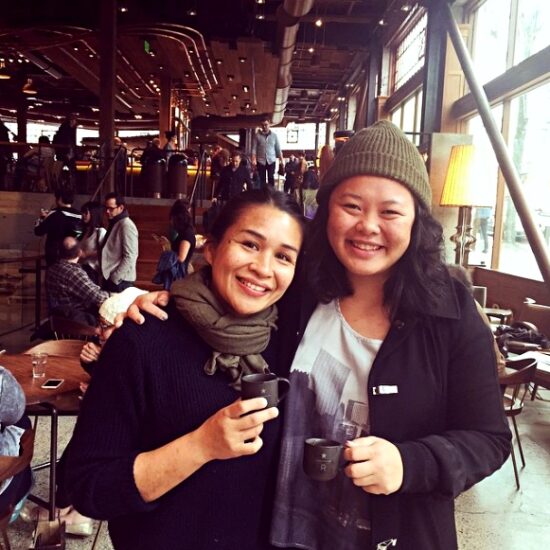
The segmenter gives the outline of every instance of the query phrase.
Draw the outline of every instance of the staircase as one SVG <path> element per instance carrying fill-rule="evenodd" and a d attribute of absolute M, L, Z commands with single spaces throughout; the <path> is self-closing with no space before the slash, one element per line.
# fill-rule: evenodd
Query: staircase
<path fill-rule="evenodd" d="M 139 254 L 137 264 L 137 276 L 136 287 L 148 290 L 162 290 L 161 285 L 152 284 L 152 278 L 155 273 L 158 260 L 162 250 L 159 244 L 153 238 L 151 234 L 166 235 L 169 223 L 169 212 L 174 200 L 150 199 L 133 198 L 128 200 L 128 208 L 131 218 L 137 226 L 139 234 Z"/>

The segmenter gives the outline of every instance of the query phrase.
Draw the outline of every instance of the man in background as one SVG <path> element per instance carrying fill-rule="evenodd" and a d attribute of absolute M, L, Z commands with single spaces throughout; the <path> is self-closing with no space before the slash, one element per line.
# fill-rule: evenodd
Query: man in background
<path fill-rule="evenodd" d="M 256 133 L 252 141 L 252 166 L 258 173 L 261 187 L 265 187 L 268 184 L 273 187 L 274 185 L 274 175 L 277 157 L 279 159 L 281 167 L 285 165 L 278 138 L 276 134 L 270 130 L 270 121 L 266 119 L 261 122 L 261 130 Z"/>
<path fill-rule="evenodd" d="M 46 235 L 45 252 L 47 266 L 53 265 L 58 258 L 59 246 L 65 237 L 70 236 L 78 238 L 82 235 L 82 224 L 81 213 L 72 207 L 74 196 L 74 192 L 68 188 L 62 188 L 55 191 L 55 197 L 56 207 L 49 211 L 42 209 L 40 216 L 36 223 L 34 230 L 35 235 L 40 236 Z"/>
<path fill-rule="evenodd" d="M 121 292 L 125 289 L 134 285 L 136 278 L 136 266 L 138 254 L 138 231 L 127 210 L 124 198 L 117 193 L 108 193 L 105 198 L 105 208 L 109 222 L 106 235 L 103 241 L 100 253 L 100 262 L 102 275 L 104 279 L 103 289 L 112 292 Z"/>

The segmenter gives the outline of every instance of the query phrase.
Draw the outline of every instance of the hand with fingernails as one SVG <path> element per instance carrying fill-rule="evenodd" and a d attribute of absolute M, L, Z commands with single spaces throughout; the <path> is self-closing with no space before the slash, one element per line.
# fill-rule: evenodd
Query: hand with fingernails
<path fill-rule="evenodd" d="M 398 491 L 403 482 L 403 462 L 398 448 L 392 443 L 384 439 L 372 436 L 368 436 L 349 441 L 345 443 L 344 457 L 349 463 L 345 469 L 345 473 L 353 482 L 356 486 L 361 487 L 366 493 L 387 495 Z"/>

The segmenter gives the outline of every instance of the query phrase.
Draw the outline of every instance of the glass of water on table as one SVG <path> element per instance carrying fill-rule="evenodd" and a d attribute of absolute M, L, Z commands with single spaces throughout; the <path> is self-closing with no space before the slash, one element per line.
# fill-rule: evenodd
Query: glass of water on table
<path fill-rule="evenodd" d="M 48 354 L 44 352 L 39 352 L 35 353 L 32 353 L 31 357 L 32 365 L 32 372 L 33 378 L 44 378 L 46 374 L 46 370 L 48 357 Z"/>

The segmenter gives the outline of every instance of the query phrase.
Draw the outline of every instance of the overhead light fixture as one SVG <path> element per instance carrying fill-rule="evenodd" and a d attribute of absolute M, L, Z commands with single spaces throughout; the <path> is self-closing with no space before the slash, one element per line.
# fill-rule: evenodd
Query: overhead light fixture
<path fill-rule="evenodd" d="M 248 93 L 249 91 L 249 87 L 248 85 L 244 85 L 242 86 L 243 92 Z"/>
<path fill-rule="evenodd" d="M 185 72 L 184 73 L 185 78 L 189 78 L 190 76 L 190 72 L 187 71 Z"/>
<path fill-rule="evenodd" d="M 241 63 L 245 63 L 246 61 L 246 57 L 239 57 L 239 62 Z"/>
<path fill-rule="evenodd" d="M 308 50 L 309 53 L 313 54 L 315 51 L 314 47 L 309 47 Z"/>
<path fill-rule="evenodd" d="M 122 13 L 126 13 L 128 10 L 129 9 L 125 6 L 121 6 L 120 5 L 119 10 Z"/>
<path fill-rule="evenodd" d="M 32 79 L 31 78 L 27 78 L 25 83 L 22 88 L 22 92 L 25 94 L 32 95 L 36 95 L 38 91 L 34 88 Z"/>
<path fill-rule="evenodd" d="M 259 20 L 264 20 L 266 15 L 258 13 L 260 14 L 256 14 L 255 18 Z"/>
<path fill-rule="evenodd" d="M 323 24 L 323 22 L 321 18 L 318 18 L 315 22 L 315 26 L 317 27 L 321 27 Z"/>
<path fill-rule="evenodd" d="M 73 45 L 73 50 L 75 51 L 79 51 L 79 48 L 76 44 L 74 47 Z"/>
<path fill-rule="evenodd" d="M 265 0 L 256 0 L 256 3 L 259 4 L 265 4 Z"/>
<path fill-rule="evenodd" d="M 233 95 L 231 96 L 233 100 L 235 100 L 239 97 L 235 94 L 231 94 Z"/>
<path fill-rule="evenodd" d="M 386 22 L 383 18 L 378 21 L 378 25 L 382 26 L 386 26 L 387 24 Z"/>
<path fill-rule="evenodd" d="M 0 80 L 7 80 L 11 78 L 11 76 L 8 72 L 6 68 L 4 59 L 0 59 Z"/>
<path fill-rule="evenodd" d="M 337 99 L 337 101 L 341 102 L 345 102 L 346 98 L 343 96 L 339 96 Z"/>
<path fill-rule="evenodd" d="M 227 74 L 227 80 L 230 82 L 234 80 L 234 75 L 230 74 Z"/>
<path fill-rule="evenodd" d="M 257 109 L 255 108 L 251 109 L 252 114 L 253 113 L 256 113 Z"/>
<path fill-rule="evenodd" d="M 250 104 L 251 103 L 247 102 L 245 104 L 245 109 L 249 109 L 250 108 Z"/>
<path fill-rule="evenodd" d="M 195 16 L 197 15 L 197 11 L 194 9 L 190 9 L 187 11 L 187 15 L 191 16 Z"/>
<path fill-rule="evenodd" d="M 196 52 L 194 50 L 193 48 L 189 48 L 188 51 L 189 54 L 192 55 Z"/>
<path fill-rule="evenodd" d="M 223 62 L 223 60 L 221 59 L 216 59 L 216 63 L 219 65 L 221 65 Z"/>
<path fill-rule="evenodd" d="M 410 4 L 406 3 L 402 5 L 400 9 L 404 12 L 408 12 L 411 11 L 412 7 Z"/>

